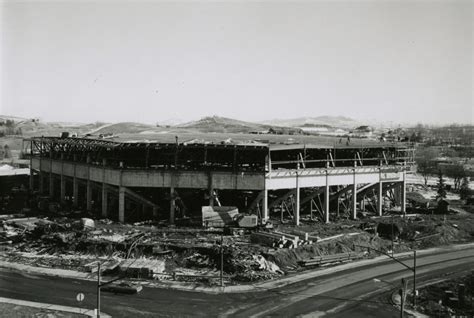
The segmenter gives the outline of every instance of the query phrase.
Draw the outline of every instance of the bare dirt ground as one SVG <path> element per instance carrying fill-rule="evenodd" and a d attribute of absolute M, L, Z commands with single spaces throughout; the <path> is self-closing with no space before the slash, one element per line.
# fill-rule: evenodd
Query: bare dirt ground
<path fill-rule="evenodd" d="M 78 318 L 87 317 L 86 315 L 70 313 L 71 312 L 63 312 L 59 311 L 40 308 L 36 308 L 24 306 L 2 303 L 0 303 L 0 317 L 19 318 L 58 318 L 65 317 Z"/>
<path fill-rule="evenodd" d="M 474 316 L 474 272 L 469 273 L 463 273 L 455 278 L 444 281 L 424 287 L 420 291 L 418 303 L 418 311 L 423 313 L 431 317 L 461 317 L 470 317 Z"/>

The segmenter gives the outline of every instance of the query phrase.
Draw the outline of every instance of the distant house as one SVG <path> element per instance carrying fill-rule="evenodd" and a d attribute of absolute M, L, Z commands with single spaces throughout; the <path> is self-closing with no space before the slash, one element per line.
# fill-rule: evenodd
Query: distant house
<path fill-rule="evenodd" d="M 361 138 L 367 138 L 372 137 L 373 133 L 373 128 L 369 126 L 365 125 L 355 128 L 351 133 L 351 136 Z"/>
<path fill-rule="evenodd" d="M 304 132 L 302 129 L 298 128 L 277 127 L 272 127 L 268 130 L 268 134 L 287 135 L 295 135 L 304 134 Z"/>

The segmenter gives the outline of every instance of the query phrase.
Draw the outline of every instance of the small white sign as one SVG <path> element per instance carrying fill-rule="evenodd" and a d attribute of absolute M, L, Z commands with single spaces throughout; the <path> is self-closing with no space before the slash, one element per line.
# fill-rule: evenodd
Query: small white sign
<path fill-rule="evenodd" d="M 78 302 L 82 302 L 83 301 L 85 296 L 84 295 L 83 293 L 79 293 L 76 295 L 76 299 Z"/>

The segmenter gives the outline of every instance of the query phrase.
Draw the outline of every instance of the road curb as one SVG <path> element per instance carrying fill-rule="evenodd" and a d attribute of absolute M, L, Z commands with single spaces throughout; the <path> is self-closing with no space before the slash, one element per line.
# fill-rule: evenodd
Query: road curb
<path fill-rule="evenodd" d="M 0 297 L 0 303 L 4 303 L 23 306 L 36 308 L 43 309 L 53 310 L 58 311 L 72 313 L 85 315 L 91 317 L 96 317 L 96 314 L 94 310 L 87 310 L 89 309 L 75 307 L 58 305 L 36 302 Z M 101 311 L 100 316 L 103 317 L 111 317 L 111 316 Z"/>

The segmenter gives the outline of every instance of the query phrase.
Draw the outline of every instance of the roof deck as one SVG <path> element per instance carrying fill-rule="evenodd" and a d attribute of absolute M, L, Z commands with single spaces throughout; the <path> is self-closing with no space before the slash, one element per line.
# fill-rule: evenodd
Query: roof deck
<path fill-rule="evenodd" d="M 241 171 L 266 172 L 276 169 L 310 169 L 332 167 L 340 167 L 409 164 L 413 162 L 413 145 L 406 143 L 390 143 L 356 139 L 348 142 L 339 138 L 318 138 L 306 136 L 299 136 L 298 140 L 288 140 L 288 136 L 264 140 L 251 135 L 235 134 L 241 139 L 227 138 L 218 142 L 215 134 L 206 134 L 208 139 L 197 138 L 182 140 L 178 137 L 172 142 L 166 140 L 134 140 L 122 137 L 116 140 L 89 138 L 36 137 L 25 140 L 30 143 L 29 152 L 31 156 L 99 165 L 106 165 L 111 168 L 129 169 L 190 170 L 210 170 L 239 172 Z M 250 136 L 254 139 L 246 139 L 242 136 Z"/>

